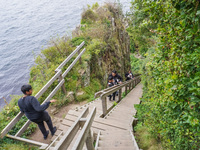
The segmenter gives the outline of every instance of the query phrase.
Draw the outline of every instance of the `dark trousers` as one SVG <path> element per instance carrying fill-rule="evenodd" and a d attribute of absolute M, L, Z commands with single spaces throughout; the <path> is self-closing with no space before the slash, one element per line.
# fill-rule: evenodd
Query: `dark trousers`
<path fill-rule="evenodd" d="M 44 125 L 44 120 L 46 122 L 52 134 L 53 132 L 53 126 L 51 118 L 48 113 L 47 111 L 44 111 L 42 116 L 37 120 L 30 120 L 38 124 L 38 126 L 42 133 L 44 137 L 47 136 L 47 131 Z"/>
<path fill-rule="evenodd" d="M 109 100 L 111 100 L 112 96 L 114 101 L 115 99 L 116 92 L 115 92 L 111 95 L 109 95 Z"/>

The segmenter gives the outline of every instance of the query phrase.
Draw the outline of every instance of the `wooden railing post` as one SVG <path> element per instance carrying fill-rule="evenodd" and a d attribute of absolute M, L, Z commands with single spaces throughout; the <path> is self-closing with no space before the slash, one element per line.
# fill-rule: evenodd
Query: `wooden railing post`
<path fill-rule="evenodd" d="M 125 87 L 125 95 L 127 95 L 127 84 Z"/>
<path fill-rule="evenodd" d="M 94 150 L 93 141 L 93 137 L 91 133 L 91 129 L 89 129 L 89 131 L 86 141 L 86 146 L 88 150 Z"/>
<path fill-rule="evenodd" d="M 107 102 L 106 97 L 101 97 L 102 105 L 103 111 L 103 115 L 104 117 L 107 113 Z"/>
<path fill-rule="evenodd" d="M 132 81 L 132 90 L 134 87 L 134 81 Z"/>
<path fill-rule="evenodd" d="M 64 83 L 61 87 L 64 94 L 66 95 L 67 94 L 65 86 L 65 85 Z M 62 73 L 59 77 L 59 82 L 60 82 L 64 79 L 62 75 Z"/>
<path fill-rule="evenodd" d="M 133 88 L 133 82 L 131 82 L 131 91 Z"/>
<path fill-rule="evenodd" d="M 120 89 L 119 92 L 119 98 L 118 102 L 121 101 L 122 95 L 122 89 Z"/>

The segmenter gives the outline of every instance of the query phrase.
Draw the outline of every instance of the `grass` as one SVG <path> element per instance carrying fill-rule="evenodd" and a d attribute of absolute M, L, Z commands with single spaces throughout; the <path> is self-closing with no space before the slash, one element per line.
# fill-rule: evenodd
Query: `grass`
<path fill-rule="evenodd" d="M 142 123 L 140 123 L 135 127 L 136 133 L 135 132 L 136 140 L 140 149 L 147 150 L 163 150 L 162 145 L 161 147 L 161 143 L 158 142 L 156 138 L 152 136 L 148 130 L 148 128 L 147 127 L 142 125 Z"/>

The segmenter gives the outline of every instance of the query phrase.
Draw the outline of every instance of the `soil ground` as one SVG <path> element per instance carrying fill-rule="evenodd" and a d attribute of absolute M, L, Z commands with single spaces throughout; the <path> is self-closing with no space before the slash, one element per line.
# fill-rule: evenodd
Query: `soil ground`
<path fill-rule="evenodd" d="M 77 107 L 81 106 L 87 103 L 87 101 L 82 101 L 84 102 L 75 102 L 69 103 L 69 104 L 58 109 L 57 110 L 54 106 L 50 106 L 47 110 L 51 117 L 52 118 L 53 126 L 58 126 L 60 122 L 60 120 L 64 118 L 68 112 L 69 110 L 74 109 Z M 34 133 L 31 134 L 28 138 L 32 140 L 40 142 L 49 144 L 51 143 L 51 139 L 52 137 L 50 133 L 49 134 L 47 139 L 45 140 L 44 141 L 43 136 L 41 132 L 38 127 L 37 128 Z M 46 123 L 45 122 L 45 126 L 47 130 L 49 130 Z"/>

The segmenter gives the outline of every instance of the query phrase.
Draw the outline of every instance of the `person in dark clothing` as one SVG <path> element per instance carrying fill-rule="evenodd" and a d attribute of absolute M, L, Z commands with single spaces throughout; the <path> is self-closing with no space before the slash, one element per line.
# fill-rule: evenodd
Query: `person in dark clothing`
<path fill-rule="evenodd" d="M 129 72 L 125 74 L 126 80 L 127 81 L 133 78 L 134 78 L 134 76 L 131 71 L 130 69 Z"/>
<path fill-rule="evenodd" d="M 111 76 L 108 78 L 108 85 L 107 83 L 108 87 L 110 87 L 114 86 L 113 79 Z M 115 91 L 113 94 L 108 96 L 110 101 L 111 101 L 112 96 L 114 101 L 115 101 L 115 97 L 116 93 Z"/>
<path fill-rule="evenodd" d="M 111 74 L 110 73 L 109 77 L 112 77 L 114 81 L 114 83 L 115 85 L 120 83 L 121 85 L 122 81 L 122 77 L 118 74 L 117 73 L 114 69 Z"/>
<path fill-rule="evenodd" d="M 54 135 L 57 130 L 55 126 L 54 128 L 51 119 L 51 118 L 46 110 L 49 106 L 49 104 L 54 102 L 57 100 L 51 100 L 47 102 L 46 102 L 42 105 L 41 106 L 39 102 L 34 96 L 30 96 L 32 95 L 32 89 L 31 85 L 23 85 L 21 88 L 21 90 L 24 94 L 24 96 L 18 100 L 18 105 L 22 113 L 25 113 L 26 117 L 33 122 L 34 122 L 39 125 L 38 126 L 42 133 L 44 137 L 44 139 L 47 139 L 49 132 L 50 131 L 47 131 L 44 125 L 44 121 L 46 122 L 51 132 L 52 136 Z"/>

